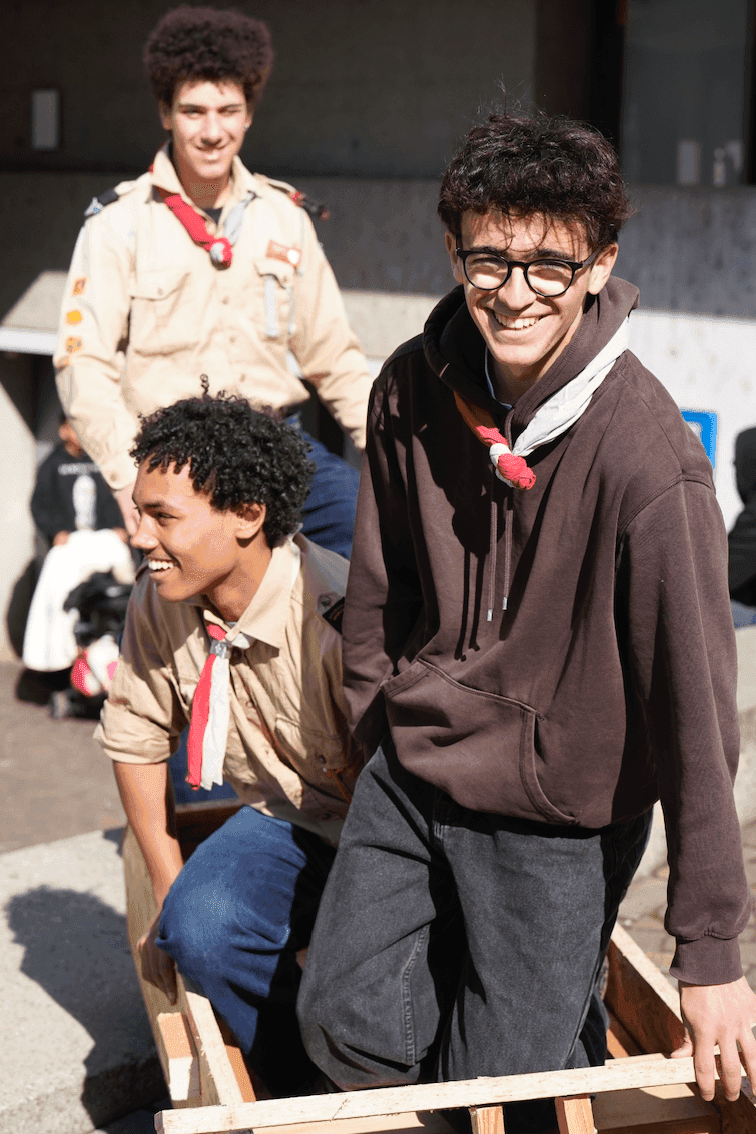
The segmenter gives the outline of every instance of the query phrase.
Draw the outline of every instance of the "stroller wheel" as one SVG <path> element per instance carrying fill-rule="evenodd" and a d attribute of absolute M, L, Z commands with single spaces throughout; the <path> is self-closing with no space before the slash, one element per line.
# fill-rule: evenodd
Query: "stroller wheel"
<path fill-rule="evenodd" d="M 64 719 L 70 715 L 70 710 L 68 692 L 65 690 L 52 692 L 49 702 L 49 713 L 51 718 L 55 720 L 60 720 Z"/>

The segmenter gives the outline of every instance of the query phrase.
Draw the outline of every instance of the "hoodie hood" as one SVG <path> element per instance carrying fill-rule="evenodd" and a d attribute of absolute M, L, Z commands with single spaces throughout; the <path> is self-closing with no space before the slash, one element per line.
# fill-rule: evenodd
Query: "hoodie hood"
<path fill-rule="evenodd" d="M 502 406 L 489 392 L 484 375 L 485 342 L 468 311 L 464 296 L 464 288 L 460 285 L 447 295 L 431 313 L 425 326 L 423 344 L 426 359 L 441 381 L 464 398 L 497 417 L 501 415 Z M 638 306 L 639 289 L 623 280 L 611 277 L 602 291 L 591 300 L 570 343 L 542 378 L 518 399 L 512 418 L 512 433 L 518 433 L 529 423 L 540 406 L 584 369 L 612 338 L 631 311 Z"/>

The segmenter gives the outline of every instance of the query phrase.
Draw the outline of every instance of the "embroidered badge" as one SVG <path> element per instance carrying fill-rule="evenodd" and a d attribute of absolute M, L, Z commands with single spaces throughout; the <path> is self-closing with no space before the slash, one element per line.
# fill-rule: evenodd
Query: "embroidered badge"
<path fill-rule="evenodd" d="M 267 258 L 277 259 L 297 267 L 301 259 L 301 251 L 293 247 L 288 247 L 270 239 L 266 252 Z"/>
<path fill-rule="evenodd" d="M 65 346 L 66 350 L 69 354 L 80 350 L 82 346 L 82 342 L 81 338 L 71 336 L 66 341 Z"/>
<path fill-rule="evenodd" d="M 86 282 L 86 277 L 78 277 L 73 284 L 72 293 L 75 297 L 83 293 L 85 288 Z"/>
<path fill-rule="evenodd" d="M 340 634 L 342 633 L 342 624 L 345 605 L 345 600 L 342 596 L 332 605 L 326 610 L 321 612 L 324 619 Z"/>
<path fill-rule="evenodd" d="M 77 324 L 81 322 L 83 317 L 81 311 L 75 309 L 70 311 L 66 313 L 66 321 L 70 324 Z"/>

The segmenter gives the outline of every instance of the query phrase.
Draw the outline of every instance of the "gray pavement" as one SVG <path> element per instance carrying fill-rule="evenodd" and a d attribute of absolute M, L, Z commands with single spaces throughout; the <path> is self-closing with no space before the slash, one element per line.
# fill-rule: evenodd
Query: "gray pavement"
<path fill-rule="evenodd" d="M 126 941 L 123 881 L 119 849 L 123 816 L 108 762 L 91 739 L 92 722 L 50 720 L 43 706 L 18 703 L 13 695 L 19 668 L 0 664 L 0 911 L 0 995 L 6 1026 L 0 1030 L 0 1134 L 87 1134 L 94 1129 L 112 1134 L 149 1134 L 153 1129 L 153 1112 L 166 1106 L 166 1094 Z M 667 868 L 657 850 L 650 855 L 621 908 L 620 921 L 664 972 L 671 961 L 673 944 L 663 928 Z M 756 760 L 756 636 L 756 630 L 738 634 L 741 669 L 739 703 L 744 744 L 744 770 L 738 788 L 749 882 L 756 893 L 756 801 L 751 770 Z M 756 926 L 752 919 L 743 937 L 742 952 L 748 979 L 756 990 Z"/>

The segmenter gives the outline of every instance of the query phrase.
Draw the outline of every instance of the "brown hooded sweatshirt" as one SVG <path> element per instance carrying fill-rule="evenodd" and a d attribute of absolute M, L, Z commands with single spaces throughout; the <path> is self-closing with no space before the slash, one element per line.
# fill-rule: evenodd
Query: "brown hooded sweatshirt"
<path fill-rule="evenodd" d="M 628 350 L 621 354 L 576 424 L 526 458 L 537 479 L 531 490 L 512 489 L 495 478 L 487 450 L 461 418 L 452 391 L 490 412 L 511 445 L 542 405 L 596 357 L 637 303 L 637 288 L 612 279 L 586 311 L 571 342 L 545 375 L 507 411 L 490 395 L 484 374 L 484 344 L 458 287 L 437 305 L 420 337 L 402 346 L 385 365 L 372 394 L 344 626 L 344 655 L 347 696 L 357 737 L 373 750 L 389 727 L 402 765 L 472 809 L 594 829 L 641 813 L 662 797 L 670 855 L 668 929 L 678 940 L 672 975 L 698 985 L 729 982 L 741 976 L 737 936 L 748 920 L 750 904 L 732 788 L 739 755 L 734 634 L 727 589 L 727 541 L 708 458 L 667 392 Z"/>

